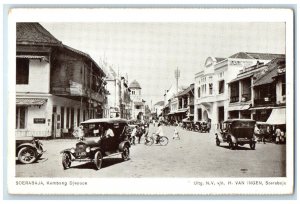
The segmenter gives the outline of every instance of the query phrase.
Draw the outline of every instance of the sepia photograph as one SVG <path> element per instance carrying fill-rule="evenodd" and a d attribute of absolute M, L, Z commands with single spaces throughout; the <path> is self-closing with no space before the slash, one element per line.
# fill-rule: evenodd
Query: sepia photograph
<path fill-rule="evenodd" d="M 289 194 L 293 192 L 293 147 L 294 143 L 293 122 L 293 53 L 292 10 L 249 10 L 239 20 L 240 10 L 231 10 L 232 14 L 223 19 L 230 10 L 223 9 L 193 10 L 199 17 L 189 21 L 165 15 L 161 19 L 152 14 L 161 13 L 161 10 L 140 11 L 132 10 L 98 10 L 91 12 L 101 16 L 108 12 L 124 13 L 117 20 L 95 19 L 88 14 L 82 20 L 78 17 L 90 11 L 69 10 L 70 14 L 76 17 L 71 21 L 60 19 L 61 9 L 57 13 L 56 20 L 46 19 L 43 10 L 35 12 L 42 18 L 30 19 L 33 14 L 26 10 L 14 9 L 10 25 L 12 48 L 10 52 L 10 76 L 13 82 L 10 107 L 9 163 L 12 168 L 9 172 L 9 182 L 11 193 L 24 194 L 46 193 L 41 188 L 48 187 L 50 194 L 163 194 Z M 171 15 L 189 13 L 184 10 L 167 10 Z M 103 184 L 109 186 L 108 190 L 96 191 L 95 187 Z M 161 190 L 157 185 L 170 185 L 170 189 Z M 136 19 L 140 12 L 145 13 L 146 18 Z M 115 189 L 108 181 L 120 183 Z M 83 187 L 92 190 L 76 191 Z M 212 17 L 217 13 L 222 13 L 218 18 Z M 210 13 L 206 19 L 200 17 Z"/>

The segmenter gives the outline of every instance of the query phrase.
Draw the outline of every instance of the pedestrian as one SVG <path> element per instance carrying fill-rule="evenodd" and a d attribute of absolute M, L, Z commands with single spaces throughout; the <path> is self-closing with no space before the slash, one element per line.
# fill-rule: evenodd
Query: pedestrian
<path fill-rule="evenodd" d="M 179 124 L 175 127 L 174 132 L 173 139 L 179 139 L 180 141 L 180 138 L 178 130 Z"/>
<path fill-rule="evenodd" d="M 143 133 L 144 129 L 143 131 L 144 127 L 143 125 L 140 125 L 137 129 L 136 135 L 138 139 L 138 144 L 140 144 L 140 141 L 142 136 L 144 132 Z"/>
<path fill-rule="evenodd" d="M 146 123 L 145 126 L 145 131 L 144 135 L 146 142 L 149 142 L 148 138 L 149 130 L 149 124 Z"/>
<path fill-rule="evenodd" d="M 278 144 L 280 142 L 281 130 L 278 125 L 275 131 L 276 140 L 275 138 L 276 144 Z"/>
<path fill-rule="evenodd" d="M 131 144 L 134 145 L 135 145 L 135 140 L 137 132 L 137 127 L 139 126 L 135 126 L 131 134 Z"/>

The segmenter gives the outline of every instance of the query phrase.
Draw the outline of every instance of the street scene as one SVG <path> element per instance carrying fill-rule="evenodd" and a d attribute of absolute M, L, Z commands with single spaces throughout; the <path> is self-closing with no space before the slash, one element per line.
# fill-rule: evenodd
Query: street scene
<path fill-rule="evenodd" d="M 286 129 L 286 103 L 289 92 L 286 86 L 285 23 L 87 23 L 47 23 L 16 23 L 16 106 L 15 137 L 16 177 L 59 177 L 98 178 L 197 177 L 286 177 L 286 141 L 293 139 Z"/>
<path fill-rule="evenodd" d="M 18 177 L 79 177 L 77 178 L 92 177 L 134 178 L 153 177 L 233 177 L 281 177 L 285 176 L 285 145 L 277 145 L 273 143 L 259 143 L 255 151 L 251 150 L 249 146 L 241 147 L 233 151 L 229 149 L 227 143 L 217 147 L 213 136 L 208 133 L 200 133 L 183 130 L 179 130 L 180 139 L 172 139 L 174 127 L 163 127 L 167 136 L 171 139 L 166 147 L 156 143 L 148 147 L 144 143 L 144 138 L 141 139 L 143 142 L 135 145 L 130 148 L 130 159 L 124 162 L 119 155 L 106 158 L 103 161 L 103 166 L 100 171 L 94 170 L 93 163 L 85 162 L 86 163 L 74 162 L 69 169 L 64 171 L 61 164 L 61 154 L 58 153 L 66 147 L 70 147 L 75 145 L 76 139 L 62 140 L 51 140 L 43 142 L 48 151 L 35 163 L 24 165 L 17 162 L 17 171 L 16 173 Z M 155 129 L 152 125 L 149 132 L 153 132 Z M 265 165 L 268 168 L 260 168 Z"/>

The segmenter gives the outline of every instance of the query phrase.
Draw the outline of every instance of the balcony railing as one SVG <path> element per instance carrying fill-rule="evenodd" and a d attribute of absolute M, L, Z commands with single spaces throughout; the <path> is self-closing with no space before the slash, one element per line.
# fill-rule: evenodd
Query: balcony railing
<path fill-rule="evenodd" d="M 275 105 L 276 103 L 275 97 L 262 97 L 264 98 L 260 98 L 254 99 L 254 106 L 258 106 L 269 105 Z"/>
<path fill-rule="evenodd" d="M 239 100 L 239 96 L 231 96 L 230 99 L 230 103 L 238 102 Z"/>

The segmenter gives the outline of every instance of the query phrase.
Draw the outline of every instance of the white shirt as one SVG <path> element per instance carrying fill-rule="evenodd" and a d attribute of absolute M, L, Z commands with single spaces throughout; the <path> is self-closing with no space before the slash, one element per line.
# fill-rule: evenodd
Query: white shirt
<path fill-rule="evenodd" d="M 159 126 L 157 131 L 156 134 L 158 134 L 160 136 L 164 136 L 164 135 L 163 131 L 162 126 Z"/>
<path fill-rule="evenodd" d="M 134 128 L 131 134 L 131 136 L 136 136 L 137 128 Z"/>
<path fill-rule="evenodd" d="M 110 129 L 107 129 L 104 135 L 106 136 L 104 137 L 113 137 L 114 135 L 113 131 L 111 130 L 113 129 L 108 128 Z"/>

